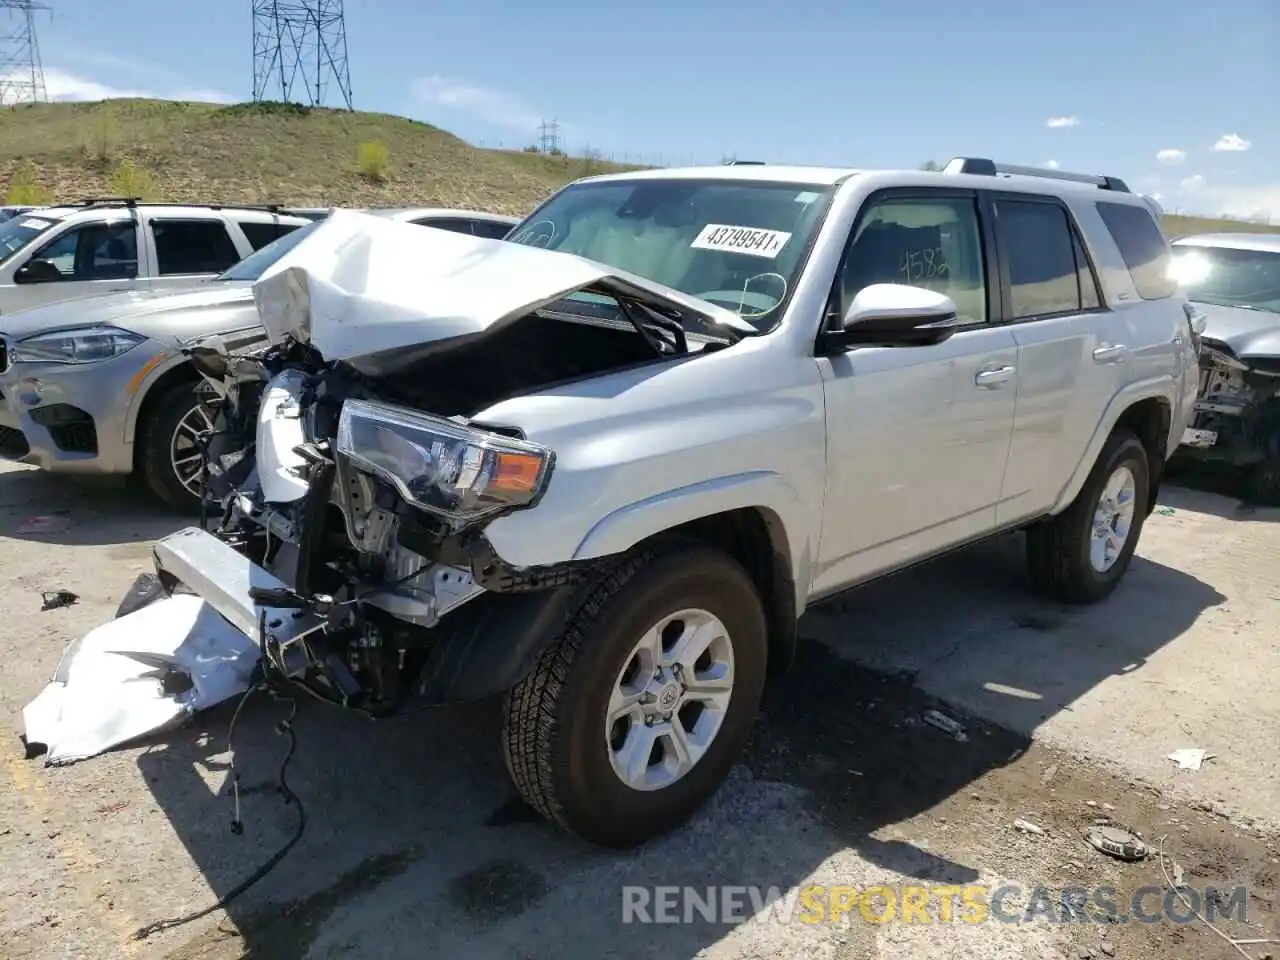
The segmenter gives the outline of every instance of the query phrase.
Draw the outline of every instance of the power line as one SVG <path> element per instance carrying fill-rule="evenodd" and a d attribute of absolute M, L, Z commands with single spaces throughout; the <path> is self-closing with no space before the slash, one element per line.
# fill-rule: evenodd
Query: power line
<path fill-rule="evenodd" d="M 560 152 L 559 139 L 559 122 L 554 119 L 550 121 L 543 120 L 540 125 L 539 148 L 541 153 L 550 155 Z"/>
<path fill-rule="evenodd" d="M 47 102 L 48 96 L 35 25 L 35 12 L 40 11 L 52 12 L 52 6 L 33 0 L 0 0 L 0 13 L 5 13 L 3 23 L 0 27 L 0 105 L 29 102 Z"/>
<path fill-rule="evenodd" d="M 253 101 L 277 99 L 287 102 L 305 102 L 312 106 L 324 106 L 328 84 L 336 83 L 342 101 L 348 110 L 353 109 L 343 0 L 252 0 L 253 22 Z M 295 96 L 295 88 L 300 80 L 304 97 Z"/>

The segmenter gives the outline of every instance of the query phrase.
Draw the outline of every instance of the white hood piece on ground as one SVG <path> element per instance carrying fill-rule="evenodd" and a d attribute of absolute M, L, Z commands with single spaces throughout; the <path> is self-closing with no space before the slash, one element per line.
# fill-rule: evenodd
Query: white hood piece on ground
<path fill-rule="evenodd" d="M 479 335 L 587 287 L 639 296 L 746 333 L 755 329 L 733 312 L 637 276 L 570 254 L 395 221 L 359 212 L 339 210 L 264 273 L 252 288 L 260 318 L 272 344 L 291 336 L 316 348 L 327 361 L 346 360 L 452 338 Z"/>
<path fill-rule="evenodd" d="M 261 655 L 256 645 L 201 599 L 191 594 L 177 594 L 97 627 L 67 647 L 50 684 L 22 710 L 27 743 L 47 746 L 46 764 L 55 765 L 86 759 L 138 738 L 176 727 L 196 712 L 246 691 Z"/>

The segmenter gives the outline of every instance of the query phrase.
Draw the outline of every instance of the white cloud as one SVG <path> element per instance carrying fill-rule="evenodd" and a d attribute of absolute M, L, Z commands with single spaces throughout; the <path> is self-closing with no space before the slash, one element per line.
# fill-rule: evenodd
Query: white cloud
<path fill-rule="evenodd" d="M 1245 139 L 1234 133 L 1224 135 L 1213 145 L 1212 150 L 1215 152 L 1241 152 L 1249 150 L 1252 145 L 1251 141 Z"/>
<path fill-rule="evenodd" d="M 508 93 L 461 80 L 434 75 L 415 82 L 414 91 L 417 98 L 429 107 L 470 115 L 495 125 L 533 134 L 544 117 L 534 108 Z"/>
<path fill-rule="evenodd" d="M 225 103 L 233 103 L 238 98 L 219 90 L 180 87 L 172 89 L 157 89 L 113 87 L 56 67 L 47 67 L 44 71 L 46 89 L 49 100 L 57 102 L 94 101 L 123 98 L 147 98 Z"/>
<path fill-rule="evenodd" d="M 1202 190 L 1207 184 L 1206 178 L 1202 175 L 1198 174 L 1194 174 L 1180 181 L 1179 186 L 1183 191 L 1190 192 L 1196 192 Z"/>
<path fill-rule="evenodd" d="M 1053 129 L 1074 127 L 1079 125 L 1081 121 L 1076 115 L 1067 115 L 1065 116 L 1057 116 L 1051 117 L 1046 120 L 1046 127 Z"/>
<path fill-rule="evenodd" d="M 1041 165 L 1045 168 L 1052 169 L 1058 169 L 1060 164 L 1055 160 L 1051 159 L 1046 161 Z"/>
<path fill-rule="evenodd" d="M 1161 149 L 1156 153 L 1155 157 L 1158 162 L 1165 165 L 1177 165 L 1182 163 L 1186 159 L 1187 155 L 1186 151 L 1174 148 Z"/>

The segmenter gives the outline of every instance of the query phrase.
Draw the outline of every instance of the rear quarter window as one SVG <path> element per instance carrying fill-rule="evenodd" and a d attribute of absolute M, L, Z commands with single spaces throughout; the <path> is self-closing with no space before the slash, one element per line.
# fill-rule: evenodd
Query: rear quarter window
<path fill-rule="evenodd" d="M 1176 293 L 1177 284 L 1170 272 L 1172 254 L 1169 245 L 1149 211 L 1141 206 L 1098 201 L 1096 208 L 1120 252 L 1140 297 L 1145 300 L 1164 299 Z"/>

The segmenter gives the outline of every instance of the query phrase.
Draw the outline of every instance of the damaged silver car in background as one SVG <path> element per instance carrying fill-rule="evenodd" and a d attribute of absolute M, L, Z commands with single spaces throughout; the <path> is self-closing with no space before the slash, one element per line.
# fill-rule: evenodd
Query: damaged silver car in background
<path fill-rule="evenodd" d="M 1174 272 L 1190 300 L 1204 315 L 1201 343 L 1201 380 L 1195 416 L 1176 454 L 1181 458 L 1217 462 L 1248 471 L 1248 499 L 1267 505 L 1280 505 L 1280 234 L 1203 234 L 1174 240 Z"/>

